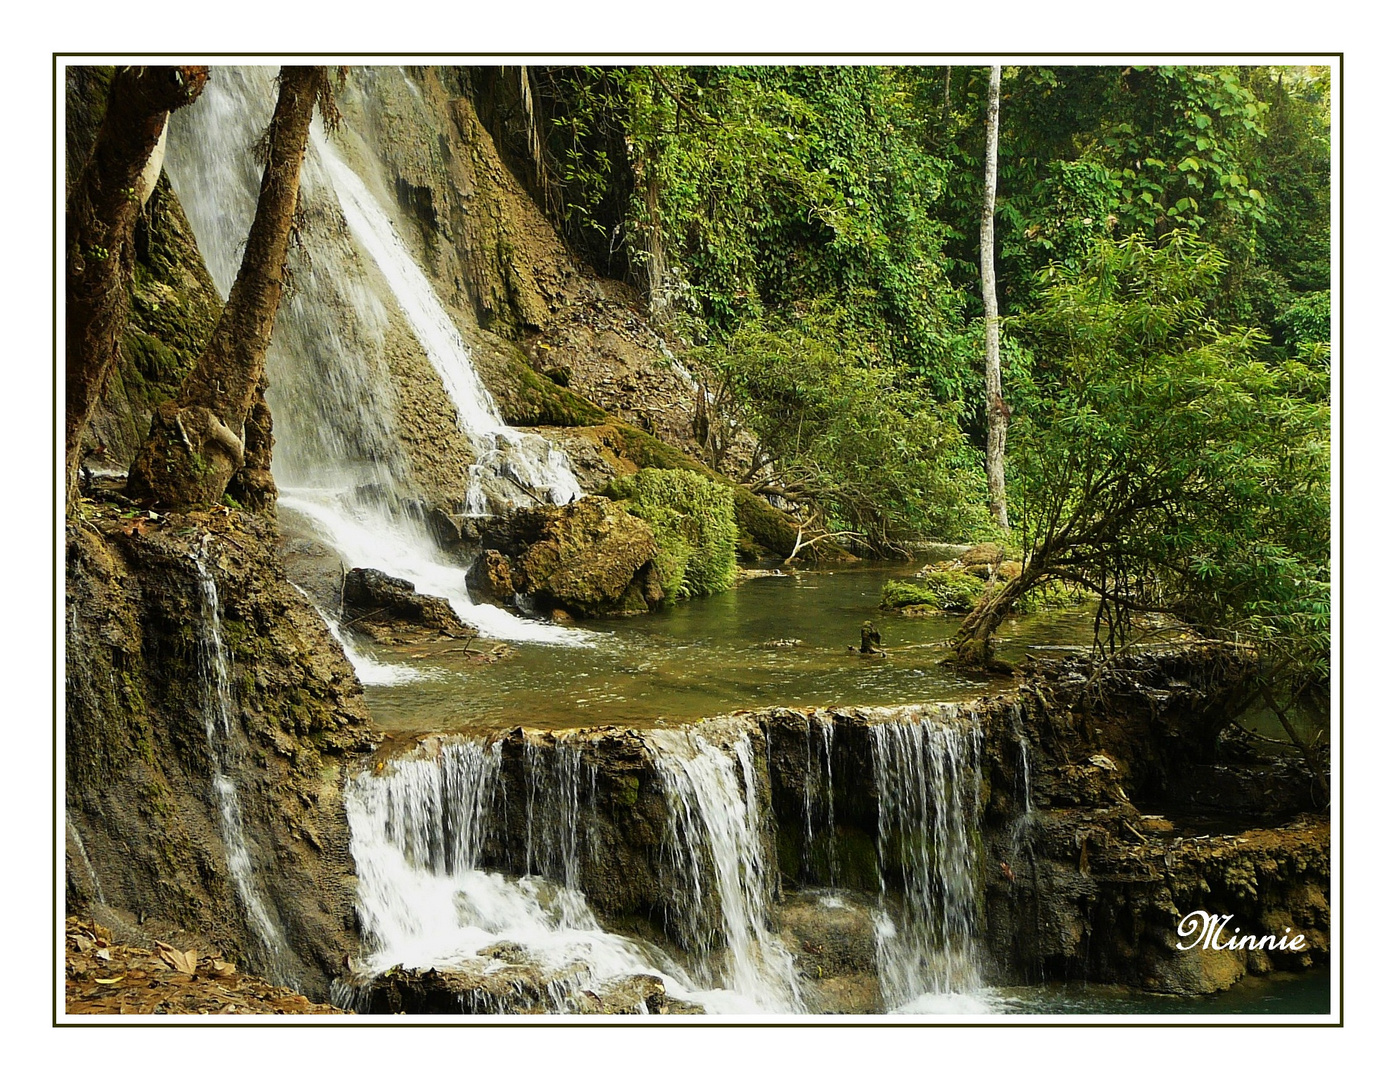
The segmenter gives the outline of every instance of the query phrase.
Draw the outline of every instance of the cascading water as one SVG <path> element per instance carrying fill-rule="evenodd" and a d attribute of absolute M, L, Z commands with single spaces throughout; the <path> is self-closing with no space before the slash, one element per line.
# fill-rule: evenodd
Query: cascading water
<path fill-rule="evenodd" d="M 67 821 L 67 831 L 86 873 L 98 904 L 106 905 L 106 900 L 96 871 L 90 860 L 81 836 L 72 821 Z"/>
<path fill-rule="evenodd" d="M 353 236 L 377 264 L 457 409 L 459 426 L 476 451 L 477 459 L 466 501 L 467 514 L 484 514 L 489 511 L 479 481 L 483 469 L 512 479 L 531 502 L 540 495 L 555 504 L 566 504 L 582 494 L 565 456 L 540 436 L 519 432 L 504 422 L 493 399 L 479 379 L 463 339 L 426 278 L 402 242 L 390 220 L 359 177 L 348 166 L 328 139 L 315 128 L 310 137 L 325 167 Z"/>
<path fill-rule="evenodd" d="M 541 438 L 508 428 L 476 375 L 459 333 L 369 189 L 317 129 L 302 169 L 303 237 L 309 256 L 283 301 L 267 362 L 268 401 L 276 421 L 277 449 L 273 465 L 283 509 L 298 516 L 350 566 L 375 568 L 413 582 L 422 592 L 447 598 L 459 617 L 489 637 L 556 644 L 586 644 L 586 634 L 521 618 L 493 606 L 472 603 L 461 568 L 444 556 L 415 508 L 418 499 L 392 410 L 395 392 L 385 356 L 391 307 L 400 310 L 441 379 L 478 458 L 461 504 L 468 514 L 484 510 L 481 479 L 487 471 L 505 478 L 517 501 L 568 502 L 580 493 L 565 457 Z M 252 150 L 274 107 L 276 69 L 219 67 L 198 104 L 173 116 L 166 167 L 217 287 L 226 297 L 239 267 L 241 248 L 255 210 L 261 175 Z M 382 284 L 365 271 L 365 262 L 378 267 Z M 372 679 L 373 668 L 355 666 Z"/>
<path fill-rule="evenodd" d="M 925 1012 L 952 1009 L 981 1011 L 985 1007 L 974 996 L 981 986 L 975 944 L 977 859 L 973 834 L 978 822 L 982 733 L 976 714 L 961 715 L 954 706 L 940 706 L 936 713 L 911 721 L 895 720 L 871 725 L 876 789 L 879 801 L 878 858 L 882 897 L 877 918 L 878 975 L 888 1011 Z M 899 876 L 902 894 L 898 902 L 889 895 L 889 875 Z"/>
<path fill-rule="evenodd" d="M 365 686 L 395 686 L 431 677 L 429 669 L 401 664 L 384 663 L 361 651 L 349 636 L 344 633 L 335 619 L 318 606 L 306 591 L 297 584 L 291 584 L 314 609 L 324 623 L 333 639 L 339 644 L 360 682 Z"/>
<path fill-rule="evenodd" d="M 285 939 L 257 884 L 245 838 L 240 801 L 231 772 L 237 755 L 233 727 L 233 711 L 228 664 L 221 633 L 221 620 L 216 584 L 201 554 L 195 561 L 201 606 L 198 658 L 201 680 L 202 711 L 209 752 L 213 788 L 219 811 L 220 831 L 229 872 L 250 925 L 264 949 L 267 973 L 272 980 L 295 987 L 287 965 L 289 954 Z"/>
<path fill-rule="evenodd" d="M 398 759 L 381 772 L 362 773 L 348 784 L 345 800 L 359 880 L 359 914 L 371 951 L 361 983 L 391 967 L 495 970 L 500 949 L 523 956 L 545 981 L 551 1011 L 569 1011 L 574 994 L 628 974 L 658 973 L 671 996 L 693 996 L 691 983 L 679 968 L 652 947 L 603 931 L 578 887 L 581 848 L 576 826 L 587 799 L 594 797 L 594 774 L 582 763 L 579 748 L 562 739 L 552 748 L 537 748 L 528 761 L 525 859 L 552 879 L 530 876 L 517 880 L 479 868 L 502 799 L 500 742 L 463 738 L 443 741 L 434 755 Z M 341 985 L 336 994 L 340 1003 L 354 1003 L 353 989 Z"/>
<path fill-rule="evenodd" d="M 732 1011 L 801 1012 L 801 996 L 792 957 L 769 929 L 769 904 L 773 883 L 767 866 L 763 830 L 768 810 L 760 804 L 750 731 L 710 722 L 696 728 L 649 731 L 645 737 L 666 789 L 669 806 L 669 849 L 674 875 L 683 884 L 682 933 L 699 957 L 706 981 L 727 986 L 735 999 L 728 1004 Z M 706 918 L 715 903 L 717 919 Z M 726 951 L 721 959 L 714 945 Z"/>
<path fill-rule="evenodd" d="M 833 773 L 833 742 L 835 727 L 833 716 L 820 715 L 806 719 L 806 742 L 803 810 L 805 831 L 805 841 L 802 856 L 802 868 L 806 881 L 818 881 L 831 886 L 835 884 L 839 875 Z M 820 733 L 817 744 L 814 734 L 816 727 Z"/>
<path fill-rule="evenodd" d="M 1020 855 L 1030 842 L 1034 816 L 1034 809 L 1032 799 L 1032 785 L 1030 747 L 1023 721 L 1021 707 L 1015 705 L 1013 731 L 1020 750 L 1021 781 L 1023 789 L 1023 808 L 1021 813 L 1014 821 L 1011 832 L 1012 851 L 1015 856 Z"/>

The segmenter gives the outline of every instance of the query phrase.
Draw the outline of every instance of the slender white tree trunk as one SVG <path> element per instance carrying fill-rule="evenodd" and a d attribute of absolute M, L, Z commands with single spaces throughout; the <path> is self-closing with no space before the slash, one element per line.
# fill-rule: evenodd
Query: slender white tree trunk
<path fill-rule="evenodd" d="M 991 515 L 1002 529 L 1009 529 L 1006 506 L 1004 473 L 1004 457 L 1009 411 L 1002 397 L 997 296 L 994 260 L 994 221 L 997 181 L 997 161 L 1001 66 L 995 65 L 990 68 L 986 141 L 985 184 L 980 243 L 981 274 L 986 336 L 985 372 L 987 427 L 986 467 Z"/>

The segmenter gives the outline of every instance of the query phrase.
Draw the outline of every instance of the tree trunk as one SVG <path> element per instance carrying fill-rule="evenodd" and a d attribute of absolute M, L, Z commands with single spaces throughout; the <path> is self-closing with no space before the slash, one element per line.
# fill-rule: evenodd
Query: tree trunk
<path fill-rule="evenodd" d="M 271 412 L 265 400 L 266 381 L 265 376 L 259 382 L 253 402 L 244 426 L 244 458 L 242 467 L 235 473 L 228 484 L 227 491 L 244 509 L 270 515 L 274 513 L 278 490 L 271 471 L 274 438 Z"/>
<path fill-rule="evenodd" d="M 66 212 L 65 470 L 67 495 L 73 496 L 82 455 L 80 443 L 117 359 L 130 308 L 130 289 L 135 262 L 134 229 L 141 207 L 143 175 L 162 136 L 169 112 L 197 100 L 209 78 L 207 66 L 131 67 L 118 69 L 113 77 L 107 107 L 90 158 L 70 192 Z"/>
<path fill-rule="evenodd" d="M 1029 590 L 1039 577 L 1029 565 L 1019 576 L 1008 581 L 996 592 L 986 595 L 965 618 L 957 632 L 954 644 L 956 663 L 968 667 L 984 668 L 993 661 L 993 634 L 1019 598 Z"/>
<path fill-rule="evenodd" d="M 282 67 L 277 105 L 266 138 L 266 161 L 256 213 L 247 239 L 240 271 L 208 345 L 185 380 L 176 399 L 161 406 L 153 416 L 150 436 L 132 467 L 127 493 L 144 503 L 174 507 L 220 502 L 233 475 L 245 465 L 244 431 L 257 389 L 263 379 L 265 360 L 283 288 L 285 266 L 310 123 L 317 97 L 328 88 L 324 68 Z M 269 470 L 268 459 L 253 468 Z"/>
<path fill-rule="evenodd" d="M 999 325 L 994 258 L 994 217 L 996 201 L 1000 86 L 1001 68 L 996 64 L 990 68 L 986 146 L 984 200 L 981 224 L 980 251 L 982 289 L 985 314 L 986 349 L 985 362 L 987 428 L 986 466 L 991 516 L 1002 529 L 1008 531 L 1004 474 L 1004 456 L 1009 410 L 1002 397 L 999 345 Z"/>

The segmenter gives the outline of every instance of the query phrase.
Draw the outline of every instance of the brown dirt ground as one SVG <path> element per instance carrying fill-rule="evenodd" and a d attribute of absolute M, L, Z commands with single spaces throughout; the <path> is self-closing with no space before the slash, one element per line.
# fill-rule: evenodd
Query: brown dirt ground
<path fill-rule="evenodd" d="M 217 950 L 198 949 L 185 951 L 172 946 L 152 950 L 115 943 L 110 928 L 71 916 L 66 921 L 65 1013 L 69 1015 L 271 1014 L 278 1015 L 317 1015 L 342 1014 L 343 1010 L 315 1003 L 285 987 L 276 987 L 259 978 L 238 972 Z"/>

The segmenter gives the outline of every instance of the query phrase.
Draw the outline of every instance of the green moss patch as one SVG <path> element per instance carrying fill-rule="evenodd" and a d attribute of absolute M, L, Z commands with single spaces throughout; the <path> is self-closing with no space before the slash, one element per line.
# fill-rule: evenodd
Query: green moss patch
<path fill-rule="evenodd" d="M 984 590 L 984 581 L 960 570 L 932 571 L 921 581 L 891 580 L 884 585 L 881 602 L 883 609 L 899 609 L 924 606 L 952 612 L 969 612 L 979 600 Z"/>
<path fill-rule="evenodd" d="M 612 497 L 626 500 L 627 510 L 650 524 L 661 552 L 656 559 L 666 600 L 685 599 L 729 590 L 735 579 L 738 530 L 734 514 L 733 488 L 689 470 L 645 468 L 630 476 L 613 480 L 610 491 Z"/>

